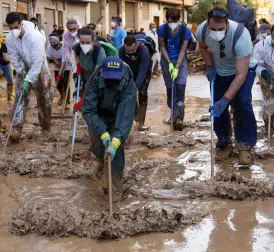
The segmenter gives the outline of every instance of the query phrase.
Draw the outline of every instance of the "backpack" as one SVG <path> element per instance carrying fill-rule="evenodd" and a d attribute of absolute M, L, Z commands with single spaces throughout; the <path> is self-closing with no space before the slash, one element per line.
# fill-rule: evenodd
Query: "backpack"
<path fill-rule="evenodd" d="M 137 44 L 140 44 L 146 46 L 148 48 L 150 55 L 150 57 L 152 57 L 156 51 L 156 45 L 153 39 L 150 37 L 143 34 L 138 34 L 136 35 L 135 35 L 137 42 Z"/>
<path fill-rule="evenodd" d="M 99 41 L 97 41 L 94 46 L 94 48 L 92 57 L 94 65 L 96 65 L 98 56 L 99 53 L 101 48 L 103 48 L 105 52 L 106 56 L 106 57 L 111 56 L 118 56 L 118 52 L 116 48 L 109 42 Z M 81 48 L 80 43 L 78 43 L 75 49 L 75 52 L 78 57 L 79 57 L 82 49 Z"/>
<path fill-rule="evenodd" d="M 180 47 L 182 47 L 183 42 L 184 44 L 184 39 L 187 27 L 187 24 L 183 22 L 181 22 L 180 26 L 181 24 L 182 28 L 180 34 Z M 187 47 L 188 51 L 196 51 L 197 45 L 197 39 L 196 42 L 193 38 L 193 36 L 191 36 L 191 37 L 188 41 L 188 45 Z M 164 26 L 164 41 L 167 48 L 168 40 L 168 35 L 169 27 L 167 22 Z"/>
<path fill-rule="evenodd" d="M 240 24 L 243 24 L 248 30 L 250 34 L 252 42 L 256 40 L 257 32 L 257 24 L 255 18 L 254 12 L 254 8 L 248 8 L 243 6 L 235 0 L 227 0 L 227 8 L 229 16 L 230 19 Z M 237 35 L 238 36 L 239 36 L 243 33 Z M 237 34 L 235 33 L 234 37 L 236 35 Z"/>

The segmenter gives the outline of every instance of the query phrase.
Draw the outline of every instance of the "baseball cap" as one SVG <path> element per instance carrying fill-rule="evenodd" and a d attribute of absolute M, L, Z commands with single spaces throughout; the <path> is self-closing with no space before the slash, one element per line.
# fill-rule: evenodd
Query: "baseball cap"
<path fill-rule="evenodd" d="M 104 78 L 107 79 L 116 79 L 120 80 L 122 78 L 123 74 L 123 62 L 119 57 L 113 56 L 109 56 L 104 59 L 102 66 L 102 73 Z"/>
<path fill-rule="evenodd" d="M 259 30 L 260 32 L 264 32 L 268 30 L 269 28 L 270 30 L 270 28 L 268 24 L 263 23 L 262 25 L 261 23 Z"/>

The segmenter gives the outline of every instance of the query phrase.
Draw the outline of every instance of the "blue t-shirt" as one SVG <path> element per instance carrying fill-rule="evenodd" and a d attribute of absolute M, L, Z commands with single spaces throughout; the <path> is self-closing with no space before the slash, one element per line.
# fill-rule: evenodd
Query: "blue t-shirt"
<path fill-rule="evenodd" d="M 167 44 L 168 42 L 167 49 L 168 55 L 170 59 L 176 58 L 179 56 L 181 49 L 180 40 L 180 36 L 182 28 L 182 25 L 179 25 L 178 31 L 174 37 L 172 37 L 171 30 L 169 27 L 168 35 Z M 159 37 L 164 38 L 164 28 L 165 24 L 164 24 L 160 26 L 158 30 L 158 35 Z M 184 35 L 184 40 L 189 40 L 191 37 L 191 33 L 189 29 L 190 28 L 186 28 L 185 37 Z"/>
<path fill-rule="evenodd" d="M 114 30 L 113 33 L 113 38 L 114 46 L 115 46 L 117 50 L 119 50 L 123 43 L 123 39 L 127 36 L 126 30 L 125 32 L 124 28 L 120 27 L 120 28 Z"/>

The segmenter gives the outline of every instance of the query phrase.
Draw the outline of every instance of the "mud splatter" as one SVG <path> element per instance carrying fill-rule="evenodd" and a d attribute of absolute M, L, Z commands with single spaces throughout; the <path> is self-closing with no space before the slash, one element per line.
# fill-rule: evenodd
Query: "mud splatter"
<path fill-rule="evenodd" d="M 32 177 L 40 177 L 67 178 L 88 178 L 92 180 L 96 180 L 100 174 L 100 164 L 87 152 L 75 156 L 73 162 L 70 156 L 62 154 L 57 155 L 35 154 L 16 153 L 8 154 L 0 154 L 0 173 L 5 175 L 12 174 L 26 175 Z"/>
<path fill-rule="evenodd" d="M 163 147 L 172 147 L 187 146 L 191 146 L 195 145 L 196 141 L 192 139 L 184 137 L 186 135 L 181 132 L 174 132 L 169 134 L 165 134 L 147 133 L 143 134 L 136 132 L 135 132 L 132 137 L 131 142 L 133 144 L 138 144 L 145 145 L 149 148 L 154 149 L 152 148 Z"/>
<path fill-rule="evenodd" d="M 72 235 L 76 235 L 80 237 L 86 237 L 95 239 L 112 238 L 123 238 L 138 234 L 153 232 L 174 232 L 174 231 L 196 223 L 216 209 L 209 204 L 202 204 L 193 211 L 181 209 L 165 209 L 157 207 L 153 207 L 146 206 L 133 210 L 127 210 L 123 212 L 114 212 L 112 219 L 107 212 L 91 212 L 75 207 L 71 207 L 50 209 L 46 207 L 39 207 L 19 209 L 14 213 L 10 225 L 11 232 L 17 235 L 22 235 L 30 233 L 36 233 L 39 235 L 45 235 L 53 237 L 66 237 Z"/>

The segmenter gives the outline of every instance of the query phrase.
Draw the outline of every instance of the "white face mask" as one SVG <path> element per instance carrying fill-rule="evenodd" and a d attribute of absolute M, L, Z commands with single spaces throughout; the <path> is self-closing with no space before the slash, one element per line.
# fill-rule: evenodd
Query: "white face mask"
<path fill-rule="evenodd" d="M 168 23 L 169 26 L 172 31 L 176 29 L 178 25 L 178 23 Z"/>
<path fill-rule="evenodd" d="M 80 44 L 80 46 L 84 53 L 87 54 L 93 47 L 93 45 L 89 44 Z"/>
<path fill-rule="evenodd" d="M 117 26 L 116 22 L 112 21 L 111 23 L 111 27 L 114 28 Z"/>
<path fill-rule="evenodd" d="M 225 35 L 225 31 L 214 31 L 210 30 L 210 36 L 213 40 L 218 41 L 220 41 L 224 39 Z"/>
<path fill-rule="evenodd" d="M 155 32 L 158 30 L 155 28 L 153 28 L 152 31 Z"/>
<path fill-rule="evenodd" d="M 71 36 L 76 37 L 77 33 L 77 31 L 73 32 L 70 32 L 70 34 Z"/>
<path fill-rule="evenodd" d="M 10 31 L 12 32 L 11 33 L 14 35 L 12 36 L 19 37 L 20 33 L 21 33 L 21 29 L 14 29 Z"/>

